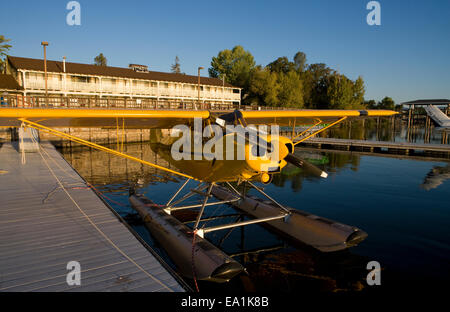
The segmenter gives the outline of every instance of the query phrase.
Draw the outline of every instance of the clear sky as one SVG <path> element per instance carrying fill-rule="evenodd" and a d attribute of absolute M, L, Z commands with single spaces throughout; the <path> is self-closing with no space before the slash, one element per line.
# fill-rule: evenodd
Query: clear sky
<path fill-rule="evenodd" d="M 353 79 L 362 76 L 366 86 L 366 99 L 380 100 L 385 96 L 391 96 L 397 103 L 422 98 L 450 98 L 450 0 L 380 0 L 381 10 L 381 26 L 369 26 L 366 21 L 368 0 L 357 0 L 261 1 L 234 0 L 152 1 L 111 1 L 80 0 L 81 10 L 81 26 L 69 26 L 66 22 L 68 0 L 32 1 L 15 0 L 1 2 L 0 34 L 13 40 L 10 55 L 37 58 L 43 57 L 40 41 L 49 41 L 48 59 L 59 60 L 66 55 L 68 62 L 93 63 L 93 58 L 101 52 L 106 56 L 110 66 L 127 67 L 129 63 L 146 64 L 150 70 L 169 71 L 177 54 L 180 58 L 181 70 L 188 74 L 195 74 L 198 66 L 206 67 L 202 74 L 206 75 L 211 59 L 221 50 L 240 45 L 253 54 L 257 64 L 266 65 L 282 55 L 291 59 L 298 50 L 306 53 L 308 63 L 324 63 Z"/>

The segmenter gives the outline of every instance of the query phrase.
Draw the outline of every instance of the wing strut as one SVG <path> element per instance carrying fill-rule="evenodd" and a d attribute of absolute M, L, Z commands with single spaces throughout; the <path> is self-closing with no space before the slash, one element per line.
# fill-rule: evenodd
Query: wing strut
<path fill-rule="evenodd" d="M 83 139 L 77 137 L 48 127 L 42 125 L 22 118 L 19 120 L 26 124 L 29 127 L 67 139 L 96 149 L 107 152 L 111 154 L 132 160 L 170 173 L 185 177 L 189 179 L 198 180 L 198 179 L 188 175 L 169 169 L 152 163 L 135 157 L 112 149 L 105 147 Z"/>
<path fill-rule="evenodd" d="M 300 139 L 296 142 L 294 143 L 294 147 L 295 146 L 300 143 L 317 134 L 347 119 L 347 116 L 344 116 L 336 121 L 322 128 L 317 131 L 310 134 Z M 316 123 L 314 126 L 315 126 L 318 124 Z M 311 128 L 307 129 L 310 130 Z"/>

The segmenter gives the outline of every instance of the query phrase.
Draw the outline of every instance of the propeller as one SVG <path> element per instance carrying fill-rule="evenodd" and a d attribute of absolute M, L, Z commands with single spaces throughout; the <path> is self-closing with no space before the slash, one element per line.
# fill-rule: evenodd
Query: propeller
<path fill-rule="evenodd" d="M 298 157 L 291 153 L 290 153 L 283 159 L 286 161 L 291 164 L 303 169 L 315 175 L 323 178 L 327 178 L 328 174 L 327 173 L 316 166 L 305 160 Z"/>

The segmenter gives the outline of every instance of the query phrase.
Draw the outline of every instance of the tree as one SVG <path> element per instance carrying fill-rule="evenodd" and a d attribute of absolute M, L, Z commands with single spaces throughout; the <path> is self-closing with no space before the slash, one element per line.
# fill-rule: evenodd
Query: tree
<path fill-rule="evenodd" d="M 369 109 L 373 109 L 376 108 L 376 101 L 372 99 L 373 100 L 369 100 L 364 102 L 364 106 Z"/>
<path fill-rule="evenodd" d="M 226 81 L 235 86 L 243 88 L 241 95 L 244 96 L 248 93 L 252 71 L 255 69 L 255 62 L 251 53 L 247 51 L 246 52 L 242 46 L 235 46 L 232 50 L 226 49 L 219 52 L 217 56 L 212 58 L 211 66 L 208 70 L 210 77 L 221 78 L 225 73 L 226 77 Z"/>
<path fill-rule="evenodd" d="M 289 61 L 287 57 L 280 57 L 273 62 L 267 65 L 271 72 L 282 73 L 286 74 L 291 71 L 295 70 L 295 64 Z"/>
<path fill-rule="evenodd" d="M 303 85 L 300 74 L 293 70 L 287 73 L 281 72 L 274 72 L 270 70 L 268 66 L 264 68 L 258 67 L 253 72 L 250 82 L 249 97 L 250 103 L 262 106 L 276 106 L 301 108 L 304 106 Z"/>
<path fill-rule="evenodd" d="M 181 73 L 180 65 L 178 56 L 176 56 L 175 61 L 175 63 L 171 65 L 171 71 L 174 73 L 179 73 L 177 74 Z"/>
<path fill-rule="evenodd" d="M 393 99 L 389 97 L 386 96 L 378 103 L 377 108 L 380 109 L 394 110 L 395 108 L 395 103 Z"/>
<path fill-rule="evenodd" d="M 7 39 L 2 35 L 0 35 L 0 72 L 4 72 L 6 70 L 6 66 L 5 59 L 7 55 L 7 53 L 12 46 L 6 43 L 12 39 Z"/>
<path fill-rule="evenodd" d="M 296 71 L 290 71 L 285 74 L 282 73 L 278 74 L 278 80 L 280 87 L 278 95 L 278 100 L 282 107 L 288 107 L 303 108 L 304 104 L 303 93 L 303 85 L 300 76 Z"/>
<path fill-rule="evenodd" d="M 304 82 L 305 90 L 305 102 L 308 108 L 327 108 L 328 106 L 326 95 L 327 91 L 327 85 L 328 77 L 332 74 L 332 70 L 323 63 L 316 63 L 308 66 L 308 69 L 302 74 Z"/>
<path fill-rule="evenodd" d="M 279 92 L 280 86 L 277 80 L 277 74 L 272 72 L 266 68 L 262 69 L 259 65 L 253 72 L 250 80 L 249 99 L 250 103 L 255 104 L 259 106 L 279 106 L 278 94 Z"/>
<path fill-rule="evenodd" d="M 94 58 L 94 64 L 98 66 L 107 66 L 107 60 L 105 56 L 101 53 L 99 55 Z"/>
<path fill-rule="evenodd" d="M 353 86 L 353 97 L 352 108 L 355 109 L 360 109 L 364 108 L 364 100 L 365 88 L 363 78 L 360 76 L 354 81 Z"/>
<path fill-rule="evenodd" d="M 363 108 L 364 92 L 364 83 L 361 77 L 354 81 L 349 79 L 344 75 L 340 75 L 335 72 L 329 76 L 326 80 L 326 92 L 325 101 L 327 105 L 327 108 L 338 109 L 358 109 Z"/>
<path fill-rule="evenodd" d="M 306 63 L 307 59 L 306 58 L 306 54 L 300 51 L 295 54 L 294 59 L 295 69 L 300 72 L 304 72 L 304 71 L 306 68 Z"/>

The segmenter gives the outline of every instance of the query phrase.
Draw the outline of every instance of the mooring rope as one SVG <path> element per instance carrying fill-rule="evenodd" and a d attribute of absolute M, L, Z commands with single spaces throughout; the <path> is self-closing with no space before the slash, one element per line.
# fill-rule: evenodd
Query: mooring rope
<path fill-rule="evenodd" d="M 191 263 L 193 275 L 193 278 L 197 293 L 198 291 L 199 293 L 199 288 L 198 286 L 196 272 L 195 263 L 194 258 L 195 260 L 195 238 L 197 235 L 198 230 L 195 230 L 191 233 L 193 234 L 192 245 Z"/>

